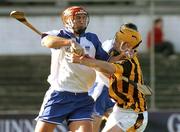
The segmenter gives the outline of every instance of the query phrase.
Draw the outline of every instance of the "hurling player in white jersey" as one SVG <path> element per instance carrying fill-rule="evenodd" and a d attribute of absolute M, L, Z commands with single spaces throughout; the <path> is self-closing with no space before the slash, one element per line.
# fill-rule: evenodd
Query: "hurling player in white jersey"
<path fill-rule="evenodd" d="M 65 28 L 58 31 L 50 31 L 42 35 L 42 45 L 46 47 L 51 49 L 51 72 L 48 78 L 48 81 L 51 85 L 45 96 L 41 109 L 37 118 L 36 117 L 37 122 L 35 132 L 53 132 L 56 126 L 62 124 L 63 121 L 66 120 L 68 124 L 68 130 L 74 132 L 93 132 L 92 123 L 92 116 L 94 101 L 92 97 L 88 95 L 88 90 L 93 85 L 96 74 L 94 70 L 86 66 L 78 64 L 70 63 L 65 56 L 65 55 L 69 48 L 72 44 L 79 45 L 84 48 L 85 54 L 87 54 L 89 57 L 103 60 L 107 60 L 110 56 L 102 49 L 101 44 L 96 34 L 88 32 L 86 34 L 85 31 L 89 22 L 89 16 L 86 10 L 81 7 L 77 6 L 73 6 L 68 8 L 63 11 L 61 17 Z M 60 37 L 68 39 L 68 40 L 61 41 Z"/>

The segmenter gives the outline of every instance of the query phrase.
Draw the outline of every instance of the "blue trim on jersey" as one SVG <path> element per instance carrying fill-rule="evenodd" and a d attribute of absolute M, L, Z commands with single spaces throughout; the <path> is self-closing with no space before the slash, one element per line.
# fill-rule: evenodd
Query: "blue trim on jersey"
<path fill-rule="evenodd" d="M 91 41 L 96 49 L 96 53 L 95 58 L 98 59 L 107 61 L 109 57 L 109 55 L 105 52 L 101 46 L 102 45 L 96 34 L 90 33 L 89 32 L 85 34 L 85 35 L 87 39 L 87 40 Z"/>
<path fill-rule="evenodd" d="M 57 36 L 69 39 L 73 37 L 75 36 L 71 33 L 69 32 L 68 32 L 65 30 L 60 30 L 59 34 Z"/>
<path fill-rule="evenodd" d="M 80 43 L 80 39 L 83 37 L 84 37 L 91 42 L 92 42 L 96 50 L 95 58 L 98 59 L 107 61 L 109 57 L 108 53 L 106 53 L 101 46 L 102 45 L 96 34 L 88 32 L 89 33 L 84 33 L 80 35 L 79 39 L 76 38 L 73 33 L 70 32 L 65 29 L 62 29 L 58 35 L 60 37 L 69 38 L 67 39 L 71 38 L 75 38 L 76 40 L 76 42 Z"/>

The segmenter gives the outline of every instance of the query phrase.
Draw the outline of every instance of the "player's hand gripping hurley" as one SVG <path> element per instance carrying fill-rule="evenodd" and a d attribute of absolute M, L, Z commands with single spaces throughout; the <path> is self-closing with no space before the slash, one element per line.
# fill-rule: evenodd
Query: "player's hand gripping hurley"
<path fill-rule="evenodd" d="M 25 16 L 24 12 L 18 11 L 12 11 L 10 14 L 10 16 L 14 18 L 28 27 L 39 35 L 43 35 L 41 34 L 43 33 L 38 30 L 30 23 L 28 21 L 25 17 Z M 72 44 L 70 48 L 71 50 L 71 52 L 73 52 L 79 55 L 84 55 L 84 50 L 80 45 L 75 43 L 75 42 L 72 41 Z M 67 41 L 67 39 L 63 38 L 61 38 L 62 40 Z"/>

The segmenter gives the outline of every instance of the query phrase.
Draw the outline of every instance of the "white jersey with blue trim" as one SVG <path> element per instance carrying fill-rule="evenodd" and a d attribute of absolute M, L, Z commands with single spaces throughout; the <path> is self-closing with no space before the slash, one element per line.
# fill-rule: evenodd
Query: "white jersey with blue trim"
<path fill-rule="evenodd" d="M 86 66 L 69 62 L 68 61 L 65 57 L 65 53 L 69 48 L 69 46 L 66 46 L 59 49 L 51 49 L 51 72 L 48 78 L 48 82 L 50 83 L 51 87 L 52 88 L 58 91 L 62 91 L 77 92 L 77 93 L 82 92 L 87 92 L 90 87 L 92 87 L 93 84 L 95 80 L 96 76 L 95 70 Z M 109 56 L 106 53 L 101 47 L 101 44 L 99 40 L 95 34 L 90 33 L 86 33 L 77 38 L 74 37 L 73 34 L 66 30 L 64 30 L 54 31 L 56 30 L 47 32 L 48 35 L 51 35 L 58 36 L 70 39 L 73 39 L 81 45 L 84 49 L 86 54 L 93 58 L 104 59 L 108 59 Z"/>

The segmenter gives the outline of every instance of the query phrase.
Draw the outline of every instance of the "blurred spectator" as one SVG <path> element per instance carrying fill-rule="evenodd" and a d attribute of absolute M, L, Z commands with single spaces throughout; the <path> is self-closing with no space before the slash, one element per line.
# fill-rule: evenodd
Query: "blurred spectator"
<path fill-rule="evenodd" d="M 173 45 L 170 41 L 164 40 L 163 26 L 163 22 L 162 18 L 158 18 L 154 20 L 153 27 L 152 29 L 154 30 L 152 34 L 152 31 L 152 30 L 148 32 L 147 39 L 147 46 L 149 50 L 151 46 L 152 35 L 153 33 L 154 34 L 154 38 L 152 39 L 154 39 L 155 53 L 160 53 L 162 55 L 171 59 L 175 59 L 178 57 L 175 54 L 174 50 L 174 46 Z"/>

